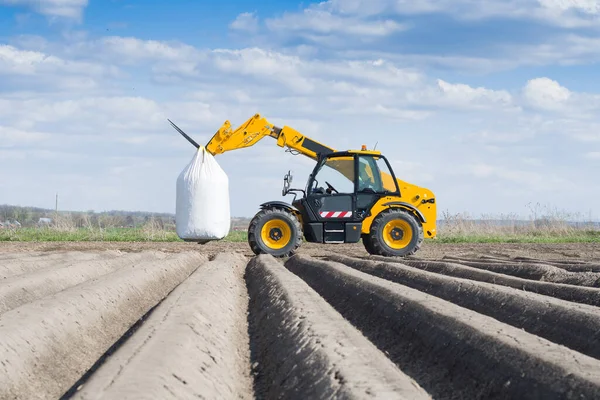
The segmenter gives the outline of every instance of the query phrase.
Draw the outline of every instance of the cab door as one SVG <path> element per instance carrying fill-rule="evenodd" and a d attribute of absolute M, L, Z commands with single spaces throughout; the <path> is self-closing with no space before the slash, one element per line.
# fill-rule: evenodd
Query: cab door
<path fill-rule="evenodd" d="M 307 189 L 307 202 L 316 217 L 316 221 L 312 225 L 311 230 L 319 232 L 323 242 L 328 243 L 347 243 L 346 224 L 355 220 L 356 182 L 355 175 L 355 154 L 327 156 L 319 162 Z"/>
<path fill-rule="evenodd" d="M 324 221 L 337 220 L 346 220 L 352 218 L 355 205 L 355 155 L 343 155 L 324 158 L 318 165 L 314 173 L 308 189 L 307 197 L 310 205 L 317 215 L 319 219 Z"/>

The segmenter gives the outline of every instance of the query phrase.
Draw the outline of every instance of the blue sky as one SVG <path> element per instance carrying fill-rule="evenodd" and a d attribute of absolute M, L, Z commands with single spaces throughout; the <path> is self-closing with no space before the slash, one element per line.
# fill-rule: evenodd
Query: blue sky
<path fill-rule="evenodd" d="M 195 150 L 168 125 L 168 117 L 203 144 L 226 119 L 236 126 L 258 112 L 277 125 L 288 125 L 339 150 L 377 144 L 392 162 L 397 175 L 415 184 L 428 187 L 436 193 L 440 213 L 467 213 L 473 216 L 511 214 L 529 217 L 532 204 L 584 218 L 600 218 L 600 55 L 600 0 L 333 0 L 317 2 L 239 0 L 219 3 L 206 1 L 50 0 L 0 0 L 0 203 L 52 207 L 58 191 L 61 209 L 98 211 L 115 209 L 174 212 L 176 177 L 193 156 Z M 267 138 L 252 148 L 223 154 L 216 158 L 230 178 L 232 215 L 252 216 L 263 201 L 281 199 L 282 178 L 289 168 L 295 173 L 295 183 L 303 186 L 313 162 L 285 152 Z"/>

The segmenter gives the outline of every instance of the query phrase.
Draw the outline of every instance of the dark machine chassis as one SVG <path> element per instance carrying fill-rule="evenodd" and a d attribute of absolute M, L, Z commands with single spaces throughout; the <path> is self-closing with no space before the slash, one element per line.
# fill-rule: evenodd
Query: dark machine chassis
<path fill-rule="evenodd" d="M 386 191 L 382 193 L 357 191 L 358 167 L 358 156 L 366 157 L 364 154 L 345 152 L 328 153 L 320 157 L 313 171 L 310 176 L 305 190 L 284 188 L 284 194 L 293 193 L 295 197 L 291 204 L 279 201 L 274 201 L 261 204 L 261 208 L 281 208 L 295 214 L 302 223 L 304 239 L 308 242 L 319 243 L 356 243 L 360 241 L 362 236 L 362 222 L 371 215 L 371 209 L 381 198 L 389 196 L 401 196 L 397 183 L 395 192 Z M 336 157 L 347 157 L 354 157 L 355 181 L 353 193 L 313 193 L 309 191 L 313 184 L 316 174 L 321 167 L 324 159 Z M 391 202 L 386 206 L 407 208 L 413 211 L 423 221 L 422 215 L 411 204 L 399 202 Z M 382 156 L 377 156 L 386 162 L 395 182 L 396 178 L 388 161 Z M 302 197 L 298 198 L 296 193 L 303 193 Z M 339 213 L 344 217 L 336 217 Z"/>

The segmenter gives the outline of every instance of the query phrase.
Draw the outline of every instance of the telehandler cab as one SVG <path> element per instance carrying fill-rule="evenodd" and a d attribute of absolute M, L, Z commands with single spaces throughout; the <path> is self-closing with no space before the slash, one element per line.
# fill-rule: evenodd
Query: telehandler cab
<path fill-rule="evenodd" d="M 258 113 L 233 131 L 230 122 L 226 121 L 206 145 L 206 150 L 213 155 L 251 146 L 267 136 L 277 139 L 277 145 L 294 154 L 301 154 L 316 160 L 316 165 L 304 189 L 291 189 L 293 178 L 290 172 L 285 175 L 282 195 L 294 194 L 294 200 L 289 204 L 278 200 L 261 204 L 259 212 L 253 217 L 248 228 L 248 243 L 255 254 L 267 253 L 277 257 L 289 257 L 297 251 L 303 240 L 316 243 L 356 243 L 362 241 L 367 252 L 374 255 L 391 256 L 406 256 L 414 254 L 420 247 L 425 237 L 433 239 L 436 235 L 436 206 L 434 194 L 430 190 L 410 184 L 397 178 L 388 160 L 378 151 L 370 151 L 363 145 L 361 150 L 337 151 L 305 136 L 288 126 L 280 128 L 270 123 Z M 170 121 L 169 121 L 190 143 L 200 146 Z"/>

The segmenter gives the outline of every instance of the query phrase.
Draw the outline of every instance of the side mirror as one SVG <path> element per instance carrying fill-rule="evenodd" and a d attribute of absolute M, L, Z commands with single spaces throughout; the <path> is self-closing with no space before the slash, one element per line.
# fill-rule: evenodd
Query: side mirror
<path fill-rule="evenodd" d="M 287 171 L 289 172 L 284 176 L 284 184 L 282 192 L 282 195 L 285 196 L 287 195 L 290 188 L 293 180 L 293 175 L 292 177 L 291 171 Z"/>

